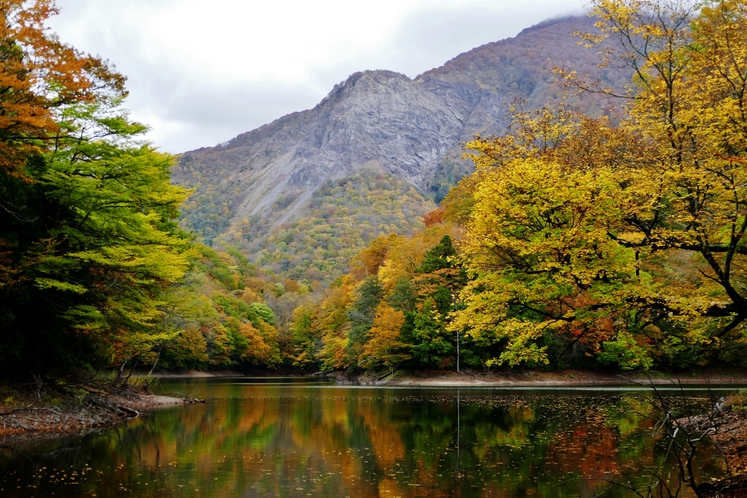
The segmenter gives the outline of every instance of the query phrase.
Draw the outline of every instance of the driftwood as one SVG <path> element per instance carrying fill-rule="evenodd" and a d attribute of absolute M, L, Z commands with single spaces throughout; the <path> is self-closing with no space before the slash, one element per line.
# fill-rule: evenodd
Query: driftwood
<path fill-rule="evenodd" d="M 747 475 L 741 475 L 715 481 L 704 483 L 699 486 L 699 490 L 709 495 L 718 496 L 731 496 L 734 491 L 743 490 L 745 494 L 740 494 L 737 496 L 747 496 Z"/>

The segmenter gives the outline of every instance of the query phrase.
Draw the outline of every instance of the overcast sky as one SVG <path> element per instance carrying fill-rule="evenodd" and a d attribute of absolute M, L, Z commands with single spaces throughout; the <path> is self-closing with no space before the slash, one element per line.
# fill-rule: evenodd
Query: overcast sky
<path fill-rule="evenodd" d="M 128 79 L 129 98 L 125 104 L 135 119 L 152 127 L 148 137 L 161 150 L 177 153 L 220 143 L 294 111 L 313 108 L 333 87 L 354 72 L 371 69 L 390 69 L 413 77 L 479 45 L 515 36 L 519 31 L 553 16 L 582 13 L 586 0 L 344 0 L 80 0 L 56 0 L 62 12 L 49 23 L 62 40 L 79 49 L 110 60 Z"/>

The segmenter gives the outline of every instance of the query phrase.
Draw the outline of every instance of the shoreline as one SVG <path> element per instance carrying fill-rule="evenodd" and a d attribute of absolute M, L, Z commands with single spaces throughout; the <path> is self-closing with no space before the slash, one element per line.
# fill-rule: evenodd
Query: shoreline
<path fill-rule="evenodd" d="M 236 377 L 309 379 L 323 377 L 333 379 L 338 385 L 396 387 L 474 387 L 478 388 L 523 387 L 563 387 L 640 386 L 665 386 L 672 387 L 694 385 L 735 386 L 747 386 L 747 372 L 741 371 L 704 372 L 683 374 L 643 373 L 619 374 L 577 370 L 567 370 L 548 372 L 532 371 L 510 372 L 455 372 L 433 371 L 395 372 L 393 376 L 370 373 L 356 374 L 337 372 L 307 374 L 297 370 L 257 370 L 249 372 L 235 372 L 231 371 L 205 372 L 192 371 L 171 373 L 165 371 L 150 377 L 157 379 L 198 379 Z M 147 416 L 147 411 L 156 408 L 204 402 L 193 398 L 143 393 L 130 389 L 121 389 L 114 392 L 92 390 L 76 403 L 69 399 L 64 403 L 51 404 L 31 398 L 24 403 L 0 403 L 0 444 L 20 443 L 80 435 L 110 427 L 140 416 Z"/>
<path fill-rule="evenodd" d="M 132 419 L 147 415 L 148 410 L 164 407 L 200 403 L 205 401 L 189 398 L 182 398 L 129 391 L 122 391 L 113 393 L 101 392 L 87 394 L 78 405 L 53 406 L 41 404 L 16 407 L 4 407 L 0 412 L 0 442 L 4 445 L 21 444 L 83 435 L 114 426 Z"/>
<path fill-rule="evenodd" d="M 571 387 L 630 386 L 634 385 L 647 386 L 711 385 L 718 386 L 747 386 L 747 372 L 726 372 L 687 374 L 679 373 L 673 374 L 649 373 L 612 374 L 590 371 L 570 370 L 548 372 L 530 371 L 515 373 L 477 372 L 395 372 L 394 376 L 366 373 L 358 375 L 351 375 L 344 372 L 332 372 L 326 375 L 342 385 L 372 385 L 398 387 Z"/>
<path fill-rule="evenodd" d="M 692 385 L 747 386 L 747 370 L 684 373 L 644 372 L 620 373 L 609 373 L 581 370 L 559 370 L 546 372 L 529 370 L 518 372 L 477 372 L 466 370 L 461 372 L 429 371 L 395 371 L 393 376 L 389 374 L 367 372 L 363 373 L 352 373 L 341 371 L 306 373 L 289 369 L 278 371 L 268 369 L 248 372 L 220 371 L 214 372 L 195 371 L 177 372 L 160 372 L 150 376 L 156 379 L 199 379 L 236 377 L 247 378 L 330 378 L 342 385 L 373 385 L 397 387 L 522 387 L 542 386 L 546 387 L 583 386 L 676 385 Z"/>

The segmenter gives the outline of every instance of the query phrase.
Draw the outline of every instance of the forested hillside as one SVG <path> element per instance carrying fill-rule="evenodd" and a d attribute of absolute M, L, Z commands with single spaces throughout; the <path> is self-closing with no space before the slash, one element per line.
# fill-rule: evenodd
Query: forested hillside
<path fill-rule="evenodd" d="M 286 223 L 269 232 L 259 217 L 245 220 L 226 233 L 225 241 L 240 249 L 246 254 L 252 254 L 257 265 L 279 275 L 301 281 L 329 283 L 347 269 L 350 261 L 357 251 L 379 236 L 392 233 L 409 234 L 423 227 L 421 215 L 435 209 L 435 205 L 408 183 L 392 175 L 370 170 L 363 170 L 359 173 L 324 185 L 313 195 L 309 203 L 307 216 L 298 221 Z"/>

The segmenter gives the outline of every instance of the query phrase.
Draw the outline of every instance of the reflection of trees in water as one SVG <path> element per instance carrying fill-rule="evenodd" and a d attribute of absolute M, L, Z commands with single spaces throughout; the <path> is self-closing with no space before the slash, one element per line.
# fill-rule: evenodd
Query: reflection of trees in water
<path fill-rule="evenodd" d="M 514 495 L 529 491 L 544 496 L 590 495 L 604 479 L 633 480 L 656 461 L 658 449 L 646 435 L 651 425 L 641 414 L 645 407 L 625 398 L 573 397 L 501 397 L 466 394 L 425 397 L 384 397 L 347 390 L 252 386 L 250 399 L 240 399 L 235 387 L 219 386 L 215 403 L 161 411 L 102 435 L 90 436 L 77 446 L 74 465 L 83 468 L 91 463 L 95 469 L 79 488 L 64 488 L 37 480 L 41 490 L 55 491 L 57 496 L 80 496 L 82 489 L 110 497 L 131 489 L 134 496 L 305 496 L 308 492 L 315 496 L 459 496 Z"/>

